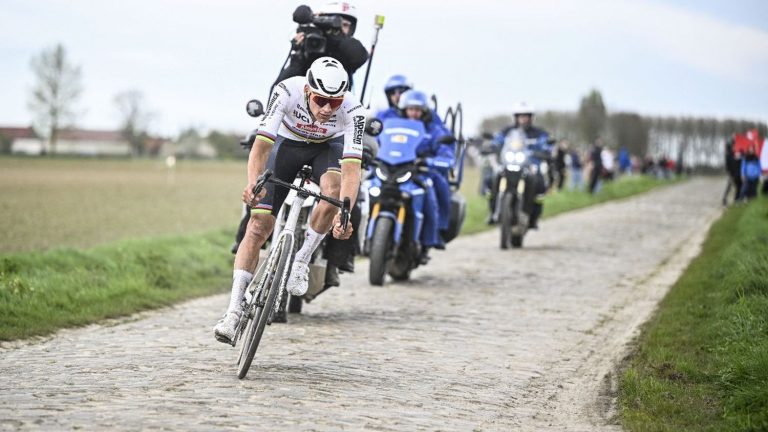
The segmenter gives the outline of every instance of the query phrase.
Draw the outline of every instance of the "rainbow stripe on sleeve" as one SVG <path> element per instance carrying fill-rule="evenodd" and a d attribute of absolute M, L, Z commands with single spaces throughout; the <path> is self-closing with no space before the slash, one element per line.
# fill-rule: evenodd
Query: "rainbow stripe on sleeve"
<path fill-rule="evenodd" d="M 361 164 L 362 162 L 362 157 L 361 155 L 353 154 L 344 154 L 341 159 L 340 163 L 344 164 L 345 163 L 354 163 Z"/>
<path fill-rule="evenodd" d="M 274 144 L 276 139 L 276 136 L 262 131 L 258 131 L 256 135 L 256 138 L 261 139 L 261 140 L 270 144 Z"/>

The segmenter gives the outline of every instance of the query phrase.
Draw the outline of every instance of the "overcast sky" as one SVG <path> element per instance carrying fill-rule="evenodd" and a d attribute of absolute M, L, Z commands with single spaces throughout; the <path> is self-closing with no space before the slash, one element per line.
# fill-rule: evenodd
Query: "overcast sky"
<path fill-rule="evenodd" d="M 370 49 L 374 14 L 387 16 L 377 47 L 366 97 L 373 96 L 372 106 L 385 105 L 382 86 L 389 74 L 406 73 L 419 89 L 438 95 L 442 112 L 448 103 L 463 102 L 466 118 L 466 132 L 473 133 L 484 116 L 508 112 L 510 104 L 523 99 L 540 109 L 576 110 L 581 97 L 594 87 L 601 91 L 609 109 L 651 114 L 725 116 L 768 121 L 768 0 L 725 1 L 551 0 L 480 0 L 453 2 L 442 0 L 357 0 L 359 22 L 356 36 Z M 143 92 L 149 109 L 157 114 L 150 130 L 170 136 L 189 126 L 246 132 L 256 123 L 244 113 L 245 102 L 252 97 L 264 99 L 285 58 L 296 25 L 290 20 L 293 9 L 302 3 L 315 7 L 323 2 L 236 0 L 0 0 L 0 125 L 29 125 L 32 117 L 26 105 L 33 82 L 30 59 L 42 50 L 62 42 L 73 62 L 82 67 L 84 92 L 78 107 L 81 112 L 77 124 L 86 128 L 117 129 L 119 119 L 113 102 L 114 94 L 133 89 Z M 355 93 L 360 93 L 365 67 L 357 73 Z"/>

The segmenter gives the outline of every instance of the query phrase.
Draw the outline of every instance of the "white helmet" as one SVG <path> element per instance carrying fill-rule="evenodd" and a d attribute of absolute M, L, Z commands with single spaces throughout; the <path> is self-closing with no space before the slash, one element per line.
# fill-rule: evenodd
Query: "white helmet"
<path fill-rule="evenodd" d="M 343 96 L 348 87 L 349 76 L 339 61 L 331 57 L 325 57 L 319 58 L 312 63 L 306 74 L 307 83 L 314 93 L 327 97 L 339 97 Z"/>
<path fill-rule="evenodd" d="M 317 12 L 318 15 L 338 15 L 350 21 L 351 25 L 349 36 L 353 35 L 356 27 L 357 19 L 356 8 L 353 4 L 346 2 L 332 1 L 323 5 Z"/>
<path fill-rule="evenodd" d="M 533 106 L 525 102 L 517 102 L 513 107 L 513 114 L 514 116 L 527 114 L 532 116 L 535 114 L 535 110 Z"/>

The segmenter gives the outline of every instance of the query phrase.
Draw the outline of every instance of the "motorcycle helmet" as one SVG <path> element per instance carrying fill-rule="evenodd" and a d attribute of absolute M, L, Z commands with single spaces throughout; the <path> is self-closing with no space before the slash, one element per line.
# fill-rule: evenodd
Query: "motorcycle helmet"
<path fill-rule="evenodd" d="M 385 93 L 387 96 L 397 89 L 409 90 L 413 88 L 413 86 L 404 75 L 397 74 L 390 77 L 386 83 L 384 89 Z"/>
<path fill-rule="evenodd" d="M 320 57 L 312 63 L 306 74 L 307 83 L 313 92 L 325 97 L 336 98 L 343 96 L 348 87 L 348 75 L 339 61 L 331 57 Z"/>
<path fill-rule="evenodd" d="M 532 118 L 535 113 L 535 110 L 533 106 L 528 104 L 529 103 L 522 101 L 524 102 L 518 102 L 513 105 L 513 116 L 522 115 L 530 115 Z"/>
<path fill-rule="evenodd" d="M 409 90 L 401 95 L 399 102 L 399 109 L 404 110 L 409 107 L 417 107 L 422 109 L 422 111 L 427 112 L 429 109 L 428 103 L 428 99 L 427 95 L 423 92 L 416 90 Z"/>
<path fill-rule="evenodd" d="M 332 1 L 325 4 L 317 10 L 317 15 L 335 15 L 340 16 L 344 19 L 348 20 L 351 24 L 348 36 L 352 36 L 355 32 L 357 21 L 357 15 L 355 6 L 347 2 Z"/>

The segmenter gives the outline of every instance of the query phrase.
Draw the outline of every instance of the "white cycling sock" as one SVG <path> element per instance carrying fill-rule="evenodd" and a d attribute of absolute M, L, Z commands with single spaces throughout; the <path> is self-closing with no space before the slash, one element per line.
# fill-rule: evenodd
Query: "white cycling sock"
<path fill-rule="evenodd" d="M 310 227 L 308 227 L 305 236 L 304 242 L 300 250 L 296 253 L 295 260 L 297 262 L 308 263 L 313 253 L 323 240 L 326 234 L 319 234 Z"/>
<path fill-rule="evenodd" d="M 245 290 L 253 278 L 253 274 L 244 270 L 234 270 L 233 275 L 233 281 L 230 302 L 227 311 L 227 313 L 235 311 L 241 312 L 241 304 Z"/>

